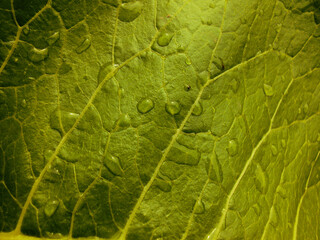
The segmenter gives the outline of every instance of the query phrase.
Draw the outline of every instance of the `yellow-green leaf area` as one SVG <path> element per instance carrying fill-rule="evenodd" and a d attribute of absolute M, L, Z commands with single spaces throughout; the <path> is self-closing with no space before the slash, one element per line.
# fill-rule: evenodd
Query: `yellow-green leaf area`
<path fill-rule="evenodd" d="M 109 0 L 75 1 L 55 0 L 9 1 L 0 1 L 0 230 L 0 239 L 93 239 L 136 240 L 279 239 L 319 239 L 320 193 L 319 175 L 320 123 L 320 17 L 318 1 L 254 0 Z"/>

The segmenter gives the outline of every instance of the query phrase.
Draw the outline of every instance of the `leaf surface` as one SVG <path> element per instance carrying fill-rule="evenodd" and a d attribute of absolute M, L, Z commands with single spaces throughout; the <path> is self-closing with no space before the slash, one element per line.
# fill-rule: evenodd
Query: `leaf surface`
<path fill-rule="evenodd" d="M 132 1 L 110 0 L 75 1 L 53 0 L 11 1 L 5 0 L 0 3 L 0 60 L 0 215 L 1 239 L 79 238 L 126 239 L 173 239 L 318 239 L 320 235 L 319 219 L 320 213 L 320 111 L 320 18 L 319 1 L 233 0 L 148 0 Z"/>

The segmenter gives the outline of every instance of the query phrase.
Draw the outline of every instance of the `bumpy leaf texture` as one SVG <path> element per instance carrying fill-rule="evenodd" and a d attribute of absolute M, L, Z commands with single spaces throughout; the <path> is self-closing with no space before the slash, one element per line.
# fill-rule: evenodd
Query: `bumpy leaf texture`
<path fill-rule="evenodd" d="M 318 0 L 54 0 L 0 0 L 0 60 L 0 239 L 77 238 L 97 238 L 130 240 L 223 239 L 320 239 L 320 229 L 320 13 Z"/>

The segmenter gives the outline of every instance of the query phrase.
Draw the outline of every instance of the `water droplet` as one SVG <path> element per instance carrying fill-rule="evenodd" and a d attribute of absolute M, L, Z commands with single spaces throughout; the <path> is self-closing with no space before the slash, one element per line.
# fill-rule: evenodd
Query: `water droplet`
<path fill-rule="evenodd" d="M 277 24 L 275 28 L 276 32 L 279 33 L 282 27 L 282 25 L 281 24 Z"/>
<path fill-rule="evenodd" d="M 274 11 L 274 16 L 280 16 L 282 13 L 282 9 L 280 8 L 276 8 Z"/>
<path fill-rule="evenodd" d="M 187 84 L 184 85 L 184 90 L 188 92 L 189 91 L 191 90 L 191 86 Z"/>
<path fill-rule="evenodd" d="M 143 5 L 140 1 L 136 1 L 134 2 L 130 2 L 121 4 L 120 10 L 119 13 L 119 20 L 123 21 L 124 22 L 130 22 L 136 19 L 141 13 Z"/>
<path fill-rule="evenodd" d="M 14 60 L 15 64 L 16 63 L 20 60 L 16 57 L 12 59 Z"/>
<path fill-rule="evenodd" d="M 75 91 L 76 93 L 80 93 L 81 91 L 82 90 L 78 87 L 80 86 L 75 86 Z"/>
<path fill-rule="evenodd" d="M 190 59 L 188 58 L 186 58 L 185 62 L 187 65 L 191 65 L 192 63 Z"/>
<path fill-rule="evenodd" d="M 56 211 L 59 205 L 59 200 L 57 199 L 49 199 L 46 204 L 44 208 L 44 212 L 47 217 L 51 217 Z"/>
<path fill-rule="evenodd" d="M 44 152 L 44 158 L 47 162 L 49 160 L 54 153 L 52 150 L 48 149 L 47 148 Z"/>
<path fill-rule="evenodd" d="M 276 156 L 278 154 L 278 150 L 276 146 L 275 145 L 271 145 L 271 150 L 273 155 Z"/>
<path fill-rule="evenodd" d="M 238 144 L 236 140 L 230 140 L 228 144 L 227 150 L 230 156 L 235 156 L 238 152 Z"/>
<path fill-rule="evenodd" d="M 173 146 L 168 154 L 168 160 L 176 163 L 185 165 L 194 166 L 198 165 L 201 156 L 200 155 L 199 151 L 195 149 L 190 149 L 176 142 Z"/>
<path fill-rule="evenodd" d="M 64 236 L 60 233 L 54 233 L 46 231 L 45 232 L 45 236 L 51 239 L 62 239 L 63 237 Z"/>
<path fill-rule="evenodd" d="M 24 109 L 27 105 L 27 103 L 25 99 L 23 99 L 21 103 L 21 105 Z"/>
<path fill-rule="evenodd" d="M 109 63 L 104 63 L 106 64 L 101 65 L 99 70 L 98 77 L 98 84 L 99 84 L 105 79 L 108 74 L 109 73 L 113 70 L 113 66 Z"/>
<path fill-rule="evenodd" d="M 217 68 L 215 69 L 210 70 L 210 72 L 213 71 L 218 70 L 218 72 L 224 71 L 225 70 L 225 66 L 222 58 L 215 56 L 214 57 L 212 63 L 214 64 L 211 67 L 215 66 Z M 215 73 L 211 73 L 214 75 L 212 77 L 216 76 L 215 75 Z"/>
<path fill-rule="evenodd" d="M 264 92 L 266 96 L 273 96 L 274 92 L 272 86 L 268 85 L 269 84 L 264 84 Z"/>
<path fill-rule="evenodd" d="M 282 139 L 281 141 L 281 145 L 284 149 L 286 147 L 286 143 L 285 139 Z"/>
<path fill-rule="evenodd" d="M 177 48 L 177 52 L 181 53 L 185 52 L 186 48 L 186 46 L 184 45 L 178 44 Z"/>
<path fill-rule="evenodd" d="M 278 50 L 279 48 L 279 42 L 277 41 L 276 40 L 273 44 L 273 48 L 274 50 Z"/>
<path fill-rule="evenodd" d="M 202 114 L 203 110 L 203 108 L 200 102 L 198 101 L 195 106 L 193 110 L 192 115 L 199 116 Z"/>
<path fill-rule="evenodd" d="M 203 202 L 201 201 L 203 200 L 197 200 L 194 207 L 195 208 L 194 211 L 195 214 L 201 214 L 205 212 L 205 206 Z"/>
<path fill-rule="evenodd" d="M 280 51 L 279 55 L 279 59 L 282 61 L 284 61 L 286 58 L 286 54 L 282 51 Z M 282 75 L 281 78 L 283 81 L 285 78 L 285 76 Z"/>
<path fill-rule="evenodd" d="M 208 80 L 208 72 L 206 71 L 204 71 L 200 73 L 199 72 L 197 82 L 199 90 L 203 85 L 205 85 Z"/>
<path fill-rule="evenodd" d="M 53 33 L 50 37 L 47 38 L 47 42 L 49 45 L 53 45 L 60 37 L 60 33 L 58 32 Z"/>
<path fill-rule="evenodd" d="M 239 87 L 239 82 L 235 79 L 233 79 L 230 84 L 230 86 L 233 92 L 236 93 L 238 91 Z"/>
<path fill-rule="evenodd" d="M 72 71 L 72 67 L 67 63 L 63 62 L 60 67 L 59 70 L 59 74 L 62 74 L 60 75 L 68 73 L 71 69 Z"/>
<path fill-rule="evenodd" d="M 287 198 L 287 192 L 286 188 L 282 185 L 279 185 L 277 189 L 276 188 L 276 193 L 279 194 L 280 197 L 284 199 Z"/>
<path fill-rule="evenodd" d="M 46 132 L 42 129 L 39 131 L 41 136 L 46 136 Z"/>
<path fill-rule="evenodd" d="M 247 19 L 244 17 L 243 16 L 240 20 L 241 24 L 246 24 L 247 23 Z"/>
<path fill-rule="evenodd" d="M 68 131 L 73 125 L 76 119 L 78 118 L 79 114 L 70 112 L 66 112 L 62 111 L 61 114 L 61 118 L 63 126 L 65 131 Z"/>
<path fill-rule="evenodd" d="M 306 115 L 308 113 L 309 107 L 307 103 L 305 103 L 303 107 L 303 110 Z"/>
<path fill-rule="evenodd" d="M 209 26 L 213 24 L 212 20 L 211 19 L 203 18 L 205 19 L 201 19 L 202 24 L 207 25 Z"/>
<path fill-rule="evenodd" d="M 302 112 L 302 110 L 299 106 L 298 110 L 298 114 L 301 114 Z"/>
<path fill-rule="evenodd" d="M 180 104 L 178 102 L 174 101 L 169 101 L 171 102 L 166 103 L 165 108 L 166 112 L 170 114 L 171 115 L 175 115 L 179 113 L 181 109 Z"/>
<path fill-rule="evenodd" d="M 127 114 L 121 114 L 118 120 L 117 124 L 119 127 L 126 128 L 130 126 L 131 120 L 130 116 Z"/>
<path fill-rule="evenodd" d="M 47 48 L 42 49 L 38 49 L 34 47 L 35 48 L 33 48 L 29 51 L 28 58 L 33 62 L 38 62 L 42 61 L 48 57 L 48 53 L 49 53 Z"/>
<path fill-rule="evenodd" d="M 168 45 L 169 45 L 170 42 L 173 36 L 173 34 L 165 32 L 166 33 L 161 33 L 157 40 L 158 45 L 162 47 L 164 47 Z"/>
<path fill-rule="evenodd" d="M 144 114 L 150 111 L 154 108 L 154 104 L 152 100 L 147 98 L 145 99 L 144 99 L 137 104 L 137 108 L 140 113 Z"/>
<path fill-rule="evenodd" d="M 94 106 L 90 106 L 87 110 L 87 111 L 83 118 L 80 120 L 78 126 L 77 124 L 77 129 L 84 132 L 91 134 L 93 134 L 101 130 L 102 125 L 101 127 L 102 122 L 101 121 L 101 117 L 98 111 Z"/>
<path fill-rule="evenodd" d="M 120 162 L 119 158 L 110 154 L 111 153 L 106 153 L 106 155 L 103 160 L 103 162 L 104 166 L 110 170 L 113 174 L 119 176 L 123 174 L 123 171 Z"/>
<path fill-rule="evenodd" d="M 62 147 L 58 154 L 58 158 L 59 156 L 62 160 L 63 159 L 68 162 L 73 163 L 74 163 L 78 162 L 80 154 L 77 154 L 77 150 L 73 149 L 70 149 L 72 150 L 65 148 L 67 147 Z"/>
<path fill-rule="evenodd" d="M 272 205 L 270 212 L 270 225 L 271 225 L 275 228 L 279 227 L 278 226 L 278 217 L 279 219 L 278 214 L 276 208 L 273 206 Z"/>
<path fill-rule="evenodd" d="M 119 4 L 119 0 L 102 0 L 102 2 L 106 3 L 112 6 L 117 7 Z"/>
<path fill-rule="evenodd" d="M 78 118 L 79 114 L 70 112 L 63 111 L 59 111 L 57 107 L 51 114 L 50 117 L 50 124 L 51 128 L 57 130 L 62 134 L 64 133 L 62 132 L 67 132 L 73 125 L 77 118 Z"/>
<path fill-rule="evenodd" d="M 210 158 L 208 156 L 206 165 L 207 169 L 208 177 L 213 181 L 221 183 L 223 180 L 223 175 L 221 165 L 217 157 L 215 151 Z"/>
<path fill-rule="evenodd" d="M 88 38 L 86 38 L 76 49 L 76 53 L 80 54 L 86 50 L 91 46 L 91 40 Z"/>
<path fill-rule="evenodd" d="M 260 210 L 262 210 L 260 205 L 256 203 L 252 206 L 252 207 L 257 216 L 260 216 L 262 211 Z"/>
<path fill-rule="evenodd" d="M 232 197 L 231 197 L 229 202 L 228 209 L 231 210 L 236 210 L 236 200 L 234 196 Z"/>
<path fill-rule="evenodd" d="M 23 31 L 24 35 L 28 35 L 30 31 L 29 25 L 26 25 L 23 29 Z"/>
<path fill-rule="evenodd" d="M 53 183 L 55 183 L 60 182 L 62 178 L 58 169 L 52 166 L 52 165 L 51 163 L 46 173 L 46 181 Z M 60 158 L 59 160 L 61 161 Z"/>
<path fill-rule="evenodd" d="M 167 181 L 163 179 L 159 178 L 156 178 L 154 182 L 154 186 L 158 187 L 161 190 L 165 192 L 170 192 L 172 188 L 172 184 L 171 181 Z"/>
<path fill-rule="evenodd" d="M 314 37 L 319 38 L 320 36 L 320 27 L 319 27 L 314 31 L 313 35 Z"/>
<path fill-rule="evenodd" d="M 140 58 L 145 59 L 149 56 L 150 52 L 147 50 L 140 53 Z"/>
<path fill-rule="evenodd" d="M 258 163 L 255 172 L 255 178 L 254 182 L 258 191 L 262 193 L 266 193 L 267 189 L 267 181 L 265 173 L 259 164 Z"/>

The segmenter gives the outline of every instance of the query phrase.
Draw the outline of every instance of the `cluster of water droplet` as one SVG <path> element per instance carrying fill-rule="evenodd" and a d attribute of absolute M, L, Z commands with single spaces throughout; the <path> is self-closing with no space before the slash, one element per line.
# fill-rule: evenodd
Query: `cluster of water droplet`
<path fill-rule="evenodd" d="M 137 107 L 138 111 L 143 114 L 150 112 L 154 107 L 154 103 L 151 99 L 147 98 L 144 99 L 138 102 Z M 181 110 L 181 106 L 179 102 L 175 101 L 168 101 L 165 105 L 165 109 L 167 113 L 173 116 L 179 114 L 179 113 Z M 192 115 L 199 116 L 201 115 L 203 110 L 202 106 L 200 102 L 197 102 L 194 107 L 192 114 Z"/>

